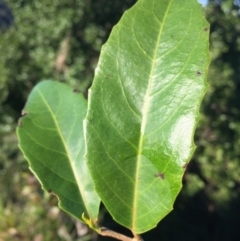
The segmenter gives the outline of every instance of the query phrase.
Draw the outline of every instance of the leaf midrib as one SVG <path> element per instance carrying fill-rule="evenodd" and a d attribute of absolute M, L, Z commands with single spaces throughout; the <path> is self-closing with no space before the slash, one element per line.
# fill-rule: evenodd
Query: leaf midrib
<path fill-rule="evenodd" d="M 154 55 L 152 61 L 152 67 L 149 76 L 148 86 L 144 99 L 144 104 L 142 110 L 142 116 L 141 129 L 138 148 L 137 162 L 135 180 L 136 185 L 135 183 L 133 202 L 133 216 L 132 225 L 133 231 L 134 231 L 136 227 L 136 223 L 137 219 L 136 220 L 137 215 L 138 203 L 138 195 L 139 177 L 141 156 L 143 149 L 143 139 L 145 131 L 147 121 L 148 117 L 148 112 L 150 104 L 150 98 L 149 98 L 152 85 L 154 69 L 156 64 L 157 54 L 161 39 L 161 37 L 168 13 L 173 0 L 170 0 L 166 11 L 163 18 L 155 48 Z"/>

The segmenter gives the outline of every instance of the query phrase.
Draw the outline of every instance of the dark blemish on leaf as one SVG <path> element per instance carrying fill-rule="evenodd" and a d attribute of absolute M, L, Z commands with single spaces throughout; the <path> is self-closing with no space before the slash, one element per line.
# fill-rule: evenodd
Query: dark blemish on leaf
<path fill-rule="evenodd" d="M 208 30 L 208 28 L 206 27 L 203 29 L 206 33 Z"/>
<path fill-rule="evenodd" d="M 164 173 L 158 172 L 160 173 L 155 174 L 154 176 L 158 178 L 161 178 L 163 181 L 165 178 Z"/>
<path fill-rule="evenodd" d="M 78 91 L 80 90 L 75 89 L 72 91 L 77 94 L 82 92 Z"/>
<path fill-rule="evenodd" d="M 52 193 L 52 190 L 50 189 L 49 188 L 48 193 Z"/>
<path fill-rule="evenodd" d="M 203 74 L 199 71 L 198 70 L 196 74 L 198 75 L 196 76 L 201 76 Z"/>

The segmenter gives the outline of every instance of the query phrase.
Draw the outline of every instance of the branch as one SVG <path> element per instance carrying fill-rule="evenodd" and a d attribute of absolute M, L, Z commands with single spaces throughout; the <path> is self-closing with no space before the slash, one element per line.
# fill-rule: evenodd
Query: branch
<path fill-rule="evenodd" d="M 100 228 L 98 233 L 103 236 L 113 237 L 113 238 L 123 241 L 143 241 L 141 237 L 138 235 L 137 235 L 133 238 L 128 237 L 124 235 L 108 229 L 104 227 L 102 227 Z"/>
<path fill-rule="evenodd" d="M 136 234 L 134 234 L 134 239 L 132 240 L 137 241 L 144 241 L 140 235 Z"/>

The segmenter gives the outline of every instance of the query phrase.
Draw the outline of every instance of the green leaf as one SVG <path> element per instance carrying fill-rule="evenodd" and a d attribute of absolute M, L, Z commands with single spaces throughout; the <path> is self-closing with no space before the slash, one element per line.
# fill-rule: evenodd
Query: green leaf
<path fill-rule="evenodd" d="M 142 233 L 153 228 L 166 215 L 172 210 L 174 201 L 182 186 L 182 177 L 186 166 L 194 151 L 193 137 L 198 118 L 199 106 L 207 87 L 205 79 L 207 68 L 209 64 L 208 44 L 209 26 L 204 17 L 201 6 L 194 0 L 139 0 L 133 8 L 126 12 L 120 22 L 113 30 L 107 43 L 103 46 L 99 62 L 96 71 L 93 85 L 90 92 L 87 120 L 87 163 L 94 181 L 97 191 L 105 205 L 115 220 L 130 229 L 135 233 Z"/>
<path fill-rule="evenodd" d="M 83 120 L 86 115 L 87 106 L 86 101 L 81 94 L 75 92 L 69 87 L 61 83 L 50 81 L 43 81 L 34 88 L 30 95 L 24 111 L 25 116 L 20 119 L 18 129 L 19 145 L 29 163 L 31 169 L 38 178 L 41 183 L 44 190 L 51 192 L 57 195 L 59 200 L 59 206 L 65 211 L 83 221 L 82 214 L 85 213 L 93 222 L 97 219 L 100 200 L 94 189 L 94 185 L 90 176 L 83 156 L 85 151 L 85 144 L 83 132 Z"/>

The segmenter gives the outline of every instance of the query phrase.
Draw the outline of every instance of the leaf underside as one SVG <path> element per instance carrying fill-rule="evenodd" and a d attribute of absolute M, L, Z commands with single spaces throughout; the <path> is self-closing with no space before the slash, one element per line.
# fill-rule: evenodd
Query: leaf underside
<path fill-rule="evenodd" d="M 113 30 L 107 43 L 103 46 L 100 58 L 95 74 L 94 82 L 90 92 L 86 134 L 87 138 L 87 163 L 94 181 L 96 189 L 103 202 L 115 220 L 130 229 L 135 233 L 142 233 L 155 227 L 159 221 L 171 211 L 176 197 L 182 186 L 182 178 L 186 165 L 189 161 L 195 148 L 193 137 L 198 118 L 199 106 L 207 87 L 205 79 L 207 68 L 209 64 L 208 44 L 209 26 L 205 19 L 200 5 L 194 0 L 139 0 L 133 8 L 126 12 L 118 24 Z"/>
<path fill-rule="evenodd" d="M 93 220 L 97 219 L 100 200 L 94 189 L 94 185 L 87 169 L 86 163 L 83 158 L 85 150 L 85 144 L 83 132 L 83 119 L 85 118 L 87 107 L 86 101 L 81 94 L 75 92 L 69 87 L 61 83 L 50 81 L 42 81 L 34 88 L 29 97 L 23 112 L 24 116 L 20 119 L 18 128 L 19 146 L 29 163 L 30 167 L 41 183 L 44 190 L 56 194 L 59 200 L 59 206 L 64 210 L 82 221 L 82 215 L 83 213 Z"/>

